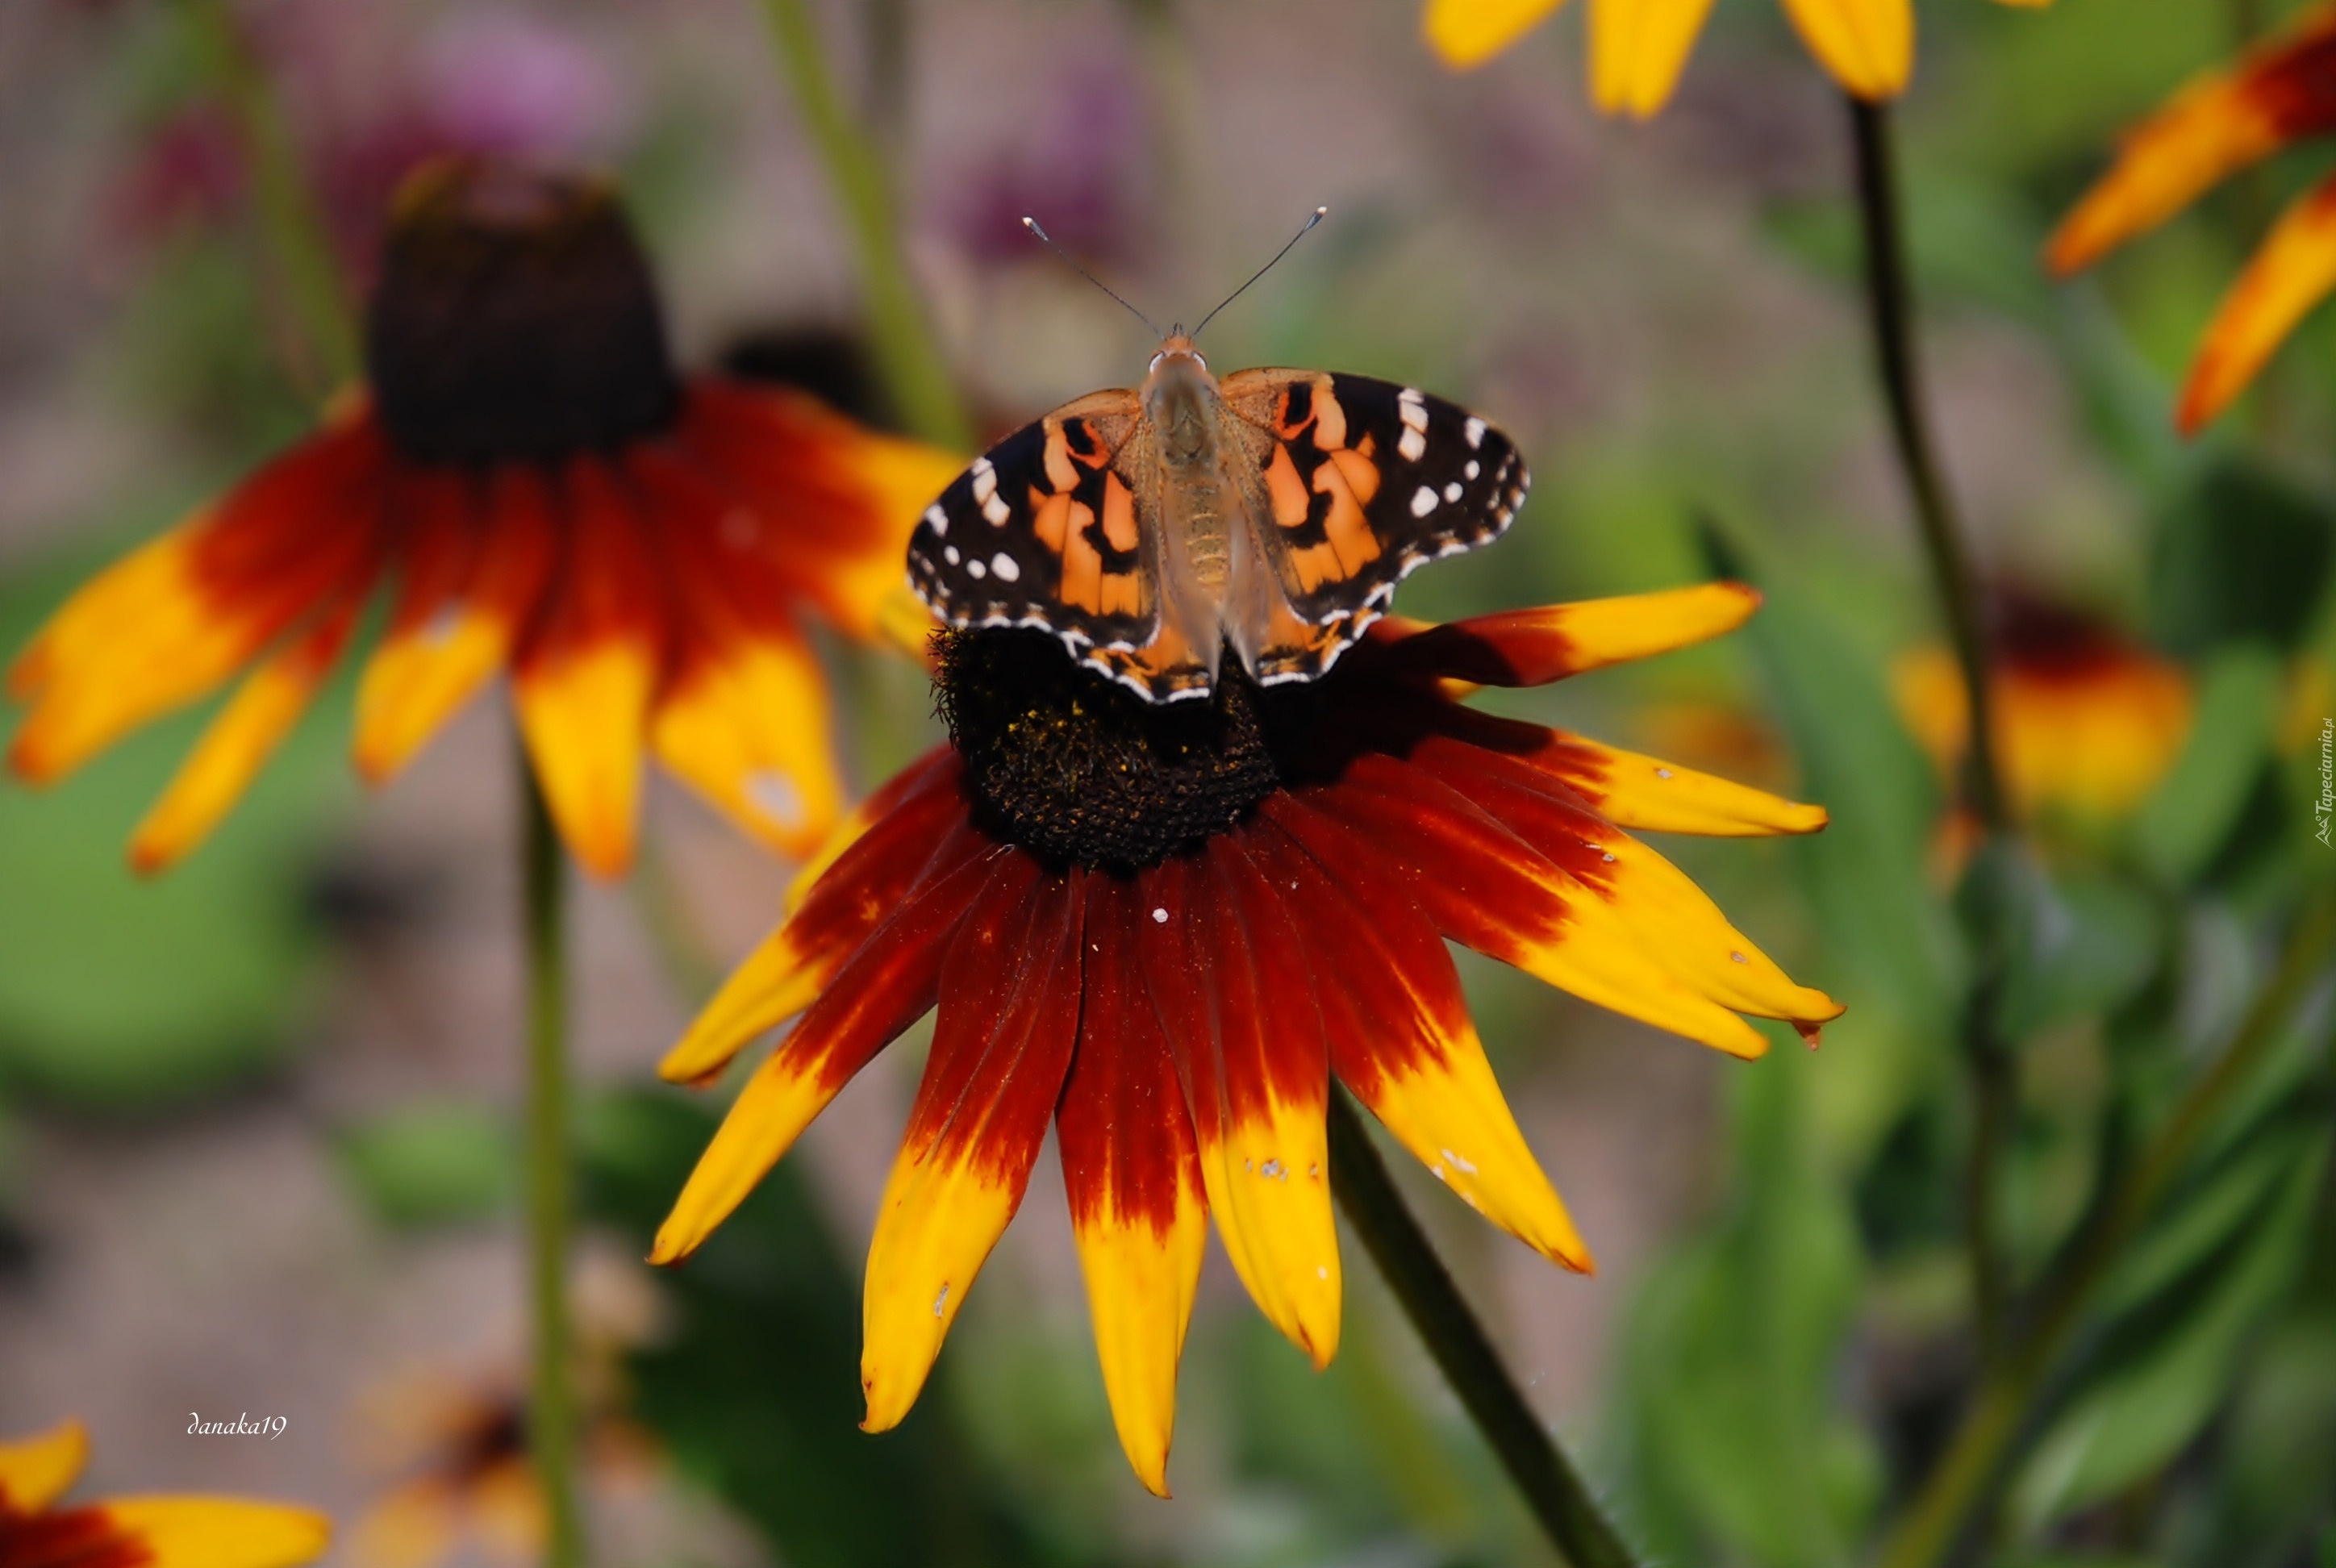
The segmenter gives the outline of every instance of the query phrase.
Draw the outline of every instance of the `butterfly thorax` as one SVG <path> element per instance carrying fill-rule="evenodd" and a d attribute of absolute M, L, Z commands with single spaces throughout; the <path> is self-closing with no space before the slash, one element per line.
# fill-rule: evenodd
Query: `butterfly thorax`
<path fill-rule="evenodd" d="M 1166 609 L 1213 674 L 1219 648 L 1228 637 L 1246 663 L 1261 638 L 1270 607 L 1259 565 L 1244 491 L 1229 461 L 1236 455 L 1226 435 L 1227 414 L 1219 385 L 1188 337 L 1173 333 L 1155 355 L 1141 394 L 1144 410 L 1154 433 L 1160 477 L 1157 502 Z"/>

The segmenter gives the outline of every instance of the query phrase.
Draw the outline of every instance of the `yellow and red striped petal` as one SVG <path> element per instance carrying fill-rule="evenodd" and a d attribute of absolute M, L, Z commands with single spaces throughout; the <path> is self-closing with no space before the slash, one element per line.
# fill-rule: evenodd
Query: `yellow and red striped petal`
<path fill-rule="evenodd" d="M 1294 840 L 1270 826 L 1254 835 L 1261 869 L 1304 914 L 1310 945 L 1317 955 L 1317 992 L 1325 1012 L 1333 1072 L 1427 1169 L 1471 1207 L 1552 1261 L 1582 1272 L 1593 1271 L 1590 1253 L 1514 1120 L 1473 1025 L 1455 968 L 1439 934 L 1403 890 L 1317 861 Z"/>
<path fill-rule="evenodd" d="M 2331 179 L 2291 205 L 2224 299 L 2185 379 L 2177 408 L 2176 425 L 2185 435 L 2195 434 L 2248 385 L 2272 355 L 2336 284 L 2336 179 Z"/>
<path fill-rule="evenodd" d="M 1336 1355 L 1340 1326 L 1340 1271 L 1328 1178 L 1325 1109 L 1328 1088 L 1328 1046 L 1310 978 L 1310 957 L 1287 911 L 1243 852 L 1236 832 L 1213 838 L 1201 850 L 1147 870 L 1137 877 L 1138 939 L 1149 987 L 1175 1057 L 1195 1135 L 1208 1204 L 1234 1269 L 1269 1320 L 1321 1368 Z"/>
<path fill-rule="evenodd" d="M 1104 1380 L 1115 1429 L 1133 1469 L 1149 1491 L 1168 1496 L 1165 1467 L 1173 1431 L 1176 1377 L 1205 1247 L 1208 1213 L 1193 1134 L 1172 1054 L 1144 981 L 1137 944 L 1150 920 L 1127 883 L 1092 878 L 1087 915 L 1081 1033 L 1056 1112 L 1059 1153 Z"/>
<path fill-rule="evenodd" d="M 35 1514 L 45 1510 L 69 1489 L 87 1464 L 89 1445 L 86 1431 L 80 1422 L 70 1420 L 35 1437 L 0 1443 L 0 1513 Z"/>
<path fill-rule="evenodd" d="M 331 1520 L 313 1510 L 233 1498 L 198 1496 L 141 1496 L 109 1499 L 96 1508 L 144 1548 L 146 1568 L 292 1568 L 320 1557 L 331 1544 Z"/>
<path fill-rule="evenodd" d="M 567 466 L 561 560 L 515 667 L 514 696 L 521 727 L 552 817 L 578 861 L 599 876 L 616 878 L 629 868 L 635 842 L 644 729 L 659 671 L 665 629 L 657 565 L 629 498 L 605 462 L 583 457 Z"/>
<path fill-rule="evenodd" d="M 258 472 L 219 503 L 112 566 L 68 599 L 18 657 L 9 672 L 9 693 L 34 705 L 10 745 L 9 763 L 28 782 L 45 783 L 60 777 L 132 728 L 208 694 L 321 600 L 362 591 L 375 565 L 383 453 L 369 425 L 322 432 Z"/>
<path fill-rule="evenodd" d="M 878 641 L 887 605 L 900 586 L 900 562 L 917 519 L 963 467 L 964 459 L 923 444 L 869 430 L 799 391 L 708 381 L 691 387 L 688 406 L 672 442 L 690 463 L 715 478 L 729 501 L 722 528 L 733 549 L 759 556 L 795 582 L 795 593 L 813 599 L 837 628 L 862 641 Z"/>
<path fill-rule="evenodd" d="M 1872 102 L 1903 93 L 1912 75 L 1915 24 L 1913 0 L 1784 0 L 1786 9 L 1807 47 L 1846 92 Z"/>
<path fill-rule="evenodd" d="M 978 900 L 1022 896 L 1036 872 L 1027 856 L 984 853 L 957 858 L 952 868 L 905 904 L 854 952 L 784 1042 L 751 1077 L 697 1164 L 656 1238 L 649 1261 L 667 1264 L 688 1254 L 724 1221 L 858 1070 L 936 1004 L 943 962 L 954 934 Z"/>
<path fill-rule="evenodd" d="M 1567 732 L 1549 730 L 1540 749 L 1519 757 L 1570 788 L 1602 817 L 1624 829 L 1711 836 L 1737 837 L 1808 833 L 1825 827 L 1830 818 L 1824 807 L 1793 802 L 1726 779 L 1599 743 Z"/>
<path fill-rule="evenodd" d="M 1442 934 L 1599 1006 L 1746 1058 L 1765 1054 L 1767 1040 L 1733 1012 L 1685 984 L 1600 895 L 1577 882 L 1504 825 L 1435 781 L 1412 781 L 1402 790 L 1383 791 L 1350 777 L 1342 788 L 1269 801 L 1264 811 L 1326 863 L 1357 863 L 1405 886 Z"/>
<path fill-rule="evenodd" d="M 750 1040 L 807 1007 L 872 932 L 900 911 L 913 891 L 957 869 L 988 843 L 965 824 L 956 753 L 943 748 L 901 776 L 914 787 L 901 791 L 869 830 L 841 852 L 833 878 L 822 878 L 788 920 L 737 968 L 658 1066 L 659 1074 L 672 1083 L 698 1083 L 718 1074 Z"/>
<path fill-rule="evenodd" d="M 984 1261 L 1020 1203 L 1070 1065 L 1081 1016 L 1081 966 L 1086 871 L 1041 873 L 1019 896 L 985 901 L 959 929 L 945 965 L 935 1037 L 904 1138 L 882 1198 L 867 1261 L 861 1379 L 867 1405 L 862 1428 L 876 1433 L 895 1427 L 911 1407 Z"/>
<path fill-rule="evenodd" d="M 250 674 L 201 737 L 164 793 L 136 830 L 130 847 L 131 863 L 142 874 L 153 874 L 169 867 L 203 841 L 247 790 L 255 776 L 303 714 L 337 661 L 362 607 L 354 599 L 326 610 L 319 621 Z"/>
<path fill-rule="evenodd" d="M 401 770 L 479 687 L 507 664 L 550 575 L 556 551 L 552 501 L 547 478 L 532 465 L 512 463 L 484 478 L 457 471 L 418 470 L 404 476 L 394 500 L 408 527 L 402 588 L 385 635 L 367 662 L 358 691 L 354 762 L 368 782 L 382 783 Z"/>
<path fill-rule="evenodd" d="M 1485 63 L 1559 8 L 1563 0 L 1428 0 L 1422 17 L 1422 34 L 1428 46 L 1447 66 L 1467 70 Z"/>
<path fill-rule="evenodd" d="M 784 901 L 784 913 L 791 918 L 803 908 L 818 883 L 841 857 L 930 781 L 936 770 L 955 766 L 955 748 L 944 744 L 933 748 L 873 791 L 844 814 L 820 846 L 803 861 L 788 887 Z"/>
<path fill-rule="evenodd" d="M 1730 631 L 1747 621 L 1761 602 L 1757 591 L 1741 583 L 1723 581 L 1677 589 L 1487 615 L 1430 627 L 1399 621 L 1382 637 L 1390 645 L 1395 667 L 1476 686 L 1531 687 L 1693 645 Z"/>
<path fill-rule="evenodd" d="M 770 629 L 718 645 L 692 634 L 668 687 L 659 697 L 651 733 L 653 745 L 663 764 L 753 834 L 784 854 L 806 855 L 822 843 L 840 813 L 843 787 L 833 756 L 825 678 L 813 648 L 798 635 Z"/>
<path fill-rule="evenodd" d="M 1640 119 L 1652 118 L 1667 103 L 1710 8 L 1711 0 L 1590 0 L 1590 78 L 1592 101 L 1601 112 Z"/>
<path fill-rule="evenodd" d="M 2301 137 L 2324 131 L 2336 122 L 2336 6 L 2322 5 L 2311 8 L 2292 29 L 2243 58 L 2235 70 L 2208 73 L 2184 89 L 2165 108 L 2124 134 L 2111 170 L 2089 190 L 2050 238 L 2046 260 L 2054 272 L 2066 275 L 2089 265 L 2111 248 L 2166 220 L 2221 180 Z"/>

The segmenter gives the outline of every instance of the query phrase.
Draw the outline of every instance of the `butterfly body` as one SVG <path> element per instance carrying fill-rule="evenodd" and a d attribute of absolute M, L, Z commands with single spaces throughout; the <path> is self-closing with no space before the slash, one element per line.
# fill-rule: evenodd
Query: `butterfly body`
<path fill-rule="evenodd" d="M 1397 583 L 1418 564 L 1489 541 L 1508 526 L 1530 481 L 1512 443 L 1484 420 L 1417 390 L 1365 377 L 1289 369 L 1248 370 L 1218 381 L 1183 333 L 1165 339 L 1141 388 L 1090 394 L 1006 438 L 953 482 L 919 523 L 909 550 L 910 585 L 951 626 L 1031 626 L 1053 631 L 1077 659 L 1158 703 L 1207 696 L 1229 645 L 1252 680 L 1266 686 L 1319 677 L 1387 607 Z"/>

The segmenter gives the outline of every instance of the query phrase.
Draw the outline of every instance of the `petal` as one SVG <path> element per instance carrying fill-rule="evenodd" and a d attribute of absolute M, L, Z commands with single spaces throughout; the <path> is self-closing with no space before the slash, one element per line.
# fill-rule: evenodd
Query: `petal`
<path fill-rule="evenodd" d="M 1712 0 L 1591 0 L 1590 17 L 1591 79 L 1593 102 L 1603 113 L 1650 119 L 1668 101 L 1709 10 Z"/>
<path fill-rule="evenodd" d="M 2176 425 L 2185 435 L 2195 434 L 2246 386 L 2274 351 L 2336 284 L 2336 179 L 2331 179 L 2290 206 L 2222 302 L 2186 379 L 2176 413 Z"/>
<path fill-rule="evenodd" d="M 1593 1268 L 1587 1250 L 1514 1122 L 1474 1027 L 1455 965 L 1438 932 L 1403 890 L 1315 860 L 1296 842 L 1270 825 L 1256 834 L 1260 868 L 1304 914 L 1310 945 L 1318 954 L 1316 989 L 1327 1018 L 1332 1070 L 1428 1170 L 1474 1209 L 1556 1262 L 1586 1273 Z"/>
<path fill-rule="evenodd" d="M 1815 833 L 1827 825 L 1830 817 L 1824 807 L 1792 802 L 1751 787 L 1561 731 L 1547 731 L 1543 747 L 1522 759 L 1563 783 L 1605 819 L 1622 828 L 1709 836 L 1741 837 Z"/>
<path fill-rule="evenodd" d="M 1463 797 L 1423 776 L 1399 791 L 1373 786 L 1351 777 L 1340 788 L 1270 799 L 1261 811 L 1325 863 L 1355 863 L 1405 887 L 1443 935 L 1597 1005 L 1741 1057 L 1757 1058 L 1767 1048 L 1765 1038 L 1736 1015 L 1685 986 L 1601 898 L 1585 890 L 1512 832 Z"/>
<path fill-rule="evenodd" d="M 88 1435 L 80 1422 L 68 1420 L 41 1435 L 0 1445 L 0 1507 L 21 1514 L 37 1514 L 47 1508 L 69 1489 L 87 1464 Z"/>
<path fill-rule="evenodd" d="M 841 819 L 820 847 L 805 859 L 787 890 L 784 908 L 790 917 L 803 906 L 817 884 L 840 858 L 906 800 L 924 788 L 937 770 L 949 770 L 949 778 L 955 780 L 956 751 L 945 743 L 930 750 L 865 798 Z"/>
<path fill-rule="evenodd" d="M 691 462 L 719 479 L 732 503 L 733 537 L 796 582 L 795 591 L 814 600 L 837 628 L 863 641 L 878 641 L 886 608 L 900 586 L 902 560 L 917 519 L 965 465 L 963 456 L 867 429 L 801 391 L 703 380 L 691 389 L 688 407 L 672 442 Z"/>
<path fill-rule="evenodd" d="M 396 1487 L 361 1514 L 350 1532 L 346 1551 L 355 1568 L 432 1568 L 450 1554 L 459 1543 L 461 1520 L 454 1499 L 444 1483 L 432 1475 Z"/>
<path fill-rule="evenodd" d="M 1465 773 L 1453 768 L 1448 758 L 1422 758 L 1419 765 L 1510 829 L 1578 883 L 1602 899 L 1617 917 L 1677 978 L 1703 997 L 1739 1012 L 1806 1024 L 1828 1021 L 1844 1009 L 1824 993 L 1796 985 L 1728 922 L 1702 890 L 1668 861 L 1560 792 L 1548 791 L 1530 771 L 1508 759 L 1479 755 Z"/>
<path fill-rule="evenodd" d="M 423 470 L 404 476 L 394 499 L 406 529 L 400 596 L 384 637 L 366 665 L 358 693 L 354 761 L 367 781 L 380 784 L 399 772 L 476 689 L 506 663 L 549 579 L 556 550 L 552 499 L 545 474 L 530 464 L 510 464 L 484 478 L 456 471 Z"/>
<path fill-rule="evenodd" d="M 351 599 L 326 611 L 316 625 L 253 671 L 214 720 L 132 837 L 129 856 L 135 870 L 147 875 L 163 871 L 203 841 L 247 790 L 254 777 L 299 718 L 338 659 L 357 618 L 362 601 Z"/>
<path fill-rule="evenodd" d="M 1481 64 L 1508 46 L 1559 7 L 1563 0 L 1428 0 L 1422 19 L 1423 38 L 1433 52 L 1448 66 L 1465 70 Z"/>
<path fill-rule="evenodd" d="M 663 628 L 657 570 L 629 498 L 603 461 L 585 457 L 569 464 L 559 573 L 520 654 L 513 687 L 520 725 L 554 821 L 579 862 L 598 875 L 615 878 L 628 869 L 634 845 L 644 727 L 660 663 Z"/>
<path fill-rule="evenodd" d="M 652 744 L 665 766 L 782 854 L 806 855 L 822 844 L 840 812 L 843 787 L 833 759 L 825 678 L 812 648 L 797 634 L 766 631 L 718 645 L 699 634 L 687 636 L 673 682 L 660 698 L 652 728 Z"/>
<path fill-rule="evenodd" d="M 331 1542 L 331 1523 L 325 1515 L 307 1509 L 229 1498 L 190 1496 L 148 1496 L 110 1499 L 102 1505 L 103 1512 L 123 1528 L 136 1534 L 151 1554 L 148 1568 L 291 1568 L 321 1556 Z"/>
<path fill-rule="evenodd" d="M 1018 896 L 1036 877 L 1036 862 L 1018 853 L 987 851 L 955 862 L 953 869 L 906 904 L 858 950 L 743 1090 L 694 1170 L 656 1239 L 649 1261 L 667 1264 L 695 1250 L 746 1196 L 856 1071 L 935 1005 L 943 959 L 955 932 L 977 897 Z"/>
<path fill-rule="evenodd" d="M 747 1042 L 809 1005 L 873 931 L 898 913 L 911 891 L 954 870 L 988 844 L 967 826 L 954 753 L 944 748 L 942 763 L 904 774 L 917 784 L 836 861 L 832 877 L 822 877 L 793 916 L 735 969 L 657 1068 L 669 1082 L 698 1083 L 720 1072 Z"/>
<path fill-rule="evenodd" d="M 861 1381 L 867 1402 L 863 1430 L 889 1431 L 911 1407 L 983 1261 L 1020 1204 L 1068 1069 L 1079 1025 L 1085 871 L 1044 873 L 1017 896 L 1001 896 L 969 913 L 954 940 L 944 970 L 935 1037 L 903 1142 L 882 1197 L 867 1261 Z"/>
<path fill-rule="evenodd" d="M 1172 1054 L 1146 989 L 1137 943 L 1149 912 L 1138 908 L 1133 881 L 1099 875 L 1089 878 L 1084 988 L 1079 1038 L 1056 1113 L 1059 1154 L 1105 1386 L 1122 1446 L 1140 1481 L 1156 1495 L 1167 1496 L 1165 1466 L 1173 1429 L 1176 1375 L 1205 1248 L 1207 1213 L 1195 1140 Z"/>
<path fill-rule="evenodd" d="M 1893 97 L 1903 90 L 1912 75 L 1914 44 L 1914 15 L 1912 0 L 1784 0 L 1786 11 L 1810 50 L 1846 92 L 1870 102 Z"/>
<path fill-rule="evenodd" d="M 1747 585 L 1724 581 L 1678 589 L 1493 614 L 1418 629 L 1401 622 L 1387 635 L 1395 667 L 1477 685 L 1529 687 L 1700 643 L 1740 626 L 1759 607 L 1759 594 Z"/>
<path fill-rule="evenodd" d="M 66 601 L 22 653 L 9 673 L 10 694 L 34 704 L 12 742 L 8 760 L 22 777 L 39 784 L 60 777 L 128 731 L 209 693 L 321 600 L 360 589 L 374 568 L 382 455 L 369 425 L 320 433 L 259 471 L 215 506 L 115 563 Z"/>
<path fill-rule="evenodd" d="M 2336 93 L 2331 91 L 2331 74 L 2336 74 L 2336 11 L 2315 6 L 2305 13 L 2300 26 L 2246 55 L 2233 72 L 2207 73 L 2184 89 L 2165 108 L 2122 136 L 2116 163 L 2066 218 L 2049 243 L 2046 259 L 2053 271 L 2063 276 L 2089 265 L 2111 248 L 2158 225 L 2225 178 L 2293 141 L 2336 125 Z"/>
<path fill-rule="evenodd" d="M 1339 1333 L 1340 1270 L 1327 1174 L 1328 1044 L 1303 950 L 1288 912 L 1243 854 L 1237 831 L 1139 874 L 1137 932 L 1149 987 L 1173 1053 L 1194 1130 L 1208 1203 L 1231 1261 L 1261 1311 L 1321 1369 L 1335 1356 Z"/>

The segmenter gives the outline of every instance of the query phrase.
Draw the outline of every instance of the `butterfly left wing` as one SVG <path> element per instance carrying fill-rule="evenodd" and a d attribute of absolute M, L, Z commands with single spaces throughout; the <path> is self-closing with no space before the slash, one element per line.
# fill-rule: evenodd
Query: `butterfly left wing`
<path fill-rule="evenodd" d="M 1412 388 L 1360 375 L 1287 369 L 1255 369 L 1225 376 L 1220 390 L 1256 467 L 1251 510 L 1290 612 L 1277 615 L 1255 662 L 1263 684 L 1309 680 L 1321 675 L 1387 609 L 1397 583 L 1423 563 L 1486 544 L 1504 531 L 1527 492 L 1530 477 L 1513 443 L 1499 429 L 1465 409 Z"/>
<path fill-rule="evenodd" d="M 1000 441 L 950 483 L 913 530 L 908 552 L 909 585 L 941 619 L 955 627 L 1035 626 L 1056 632 L 1077 657 L 1096 648 L 1133 648 L 1153 642 L 1159 620 L 1160 599 L 1129 486 L 1114 469 L 1114 457 L 1141 422 L 1136 394 L 1124 390 L 1098 393 L 1065 405 Z"/>

